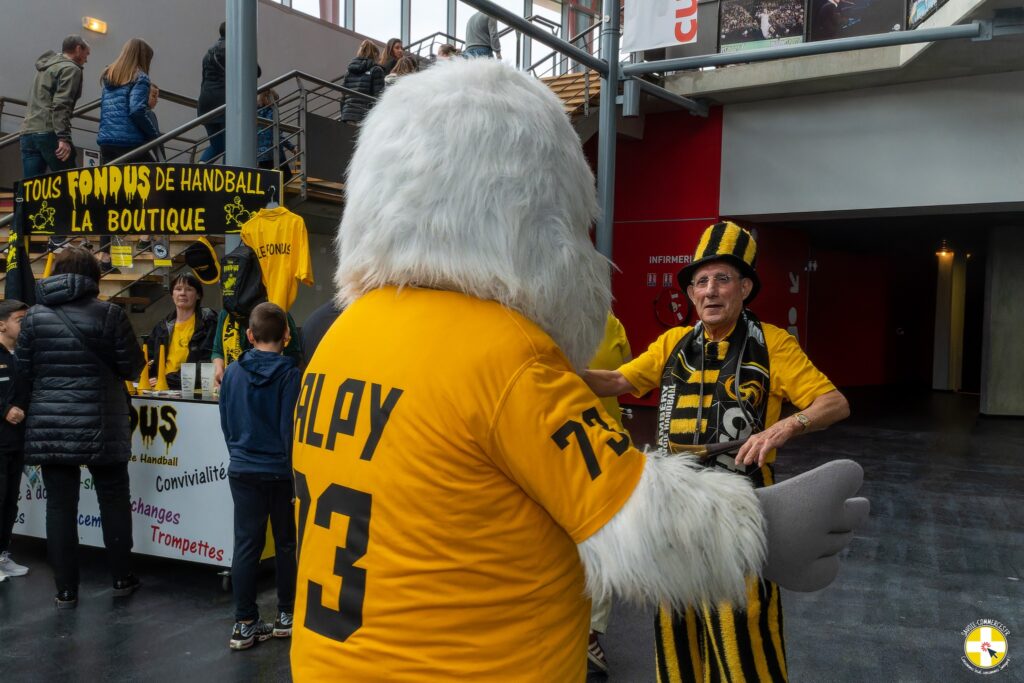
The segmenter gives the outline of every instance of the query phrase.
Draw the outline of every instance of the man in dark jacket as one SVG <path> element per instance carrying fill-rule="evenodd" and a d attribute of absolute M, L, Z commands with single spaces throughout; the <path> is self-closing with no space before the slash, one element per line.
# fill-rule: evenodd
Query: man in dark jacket
<path fill-rule="evenodd" d="M 61 55 L 49 50 L 38 58 L 35 65 L 37 70 L 21 130 L 20 143 L 23 167 L 23 176 L 27 178 L 74 167 L 76 161 L 71 132 L 71 120 L 76 102 L 81 97 L 83 68 L 90 54 L 90 48 L 80 36 L 70 35 L 63 40 Z"/>
<path fill-rule="evenodd" d="M 131 571 L 132 528 L 128 468 L 131 446 L 129 403 L 123 382 L 137 378 L 145 362 L 126 313 L 118 306 L 98 300 L 99 267 L 90 251 L 80 247 L 68 247 L 56 256 L 52 276 L 37 283 L 37 304 L 30 309 L 22 324 L 16 351 L 20 366 L 31 383 L 30 403 L 26 418 L 25 463 L 41 466 L 46 492 L 48 554 L 57 585 L 57 608 L 74 608 L 77 604 L 79 576 L 77 519 L 81 465 L 87 465 L 92 476 L 100 509 L 103 535 L 116 596 L 129 596 L 141 584 Z"/>
<path fill-rule="evenodd" d="M 197 104 L 197 115 L 201 116 L 224 104 L 226 100 L 226 49 L 225 45 L 226 23 L 222 22 L 219 27 L 219 38 L 215 44 L 210 47 L 203 59 L 201 88 Z M 207 163 L 225 152 L 224 130 L 225 126 L 225 114 L 222 113 L 204 124 L 209 138 L 209 145 L 200 158 L 201 163 Z M 261 69 L 257 64 L 257 77 L 261 76 Z"/>
<path fill-rule="evenodd" d="M 13 354 L 21 324 L 28 308 L 27 304 L 14 299 L 0 300 L 0 582 L 11 576 L 22 576 L 28 572 L 28 568 L 14 562 L 10 555 L 9 550 L 13 527 L 17 517 L 19 491 L 24 460 L 24 418 L 28 403 L 28 386 Z"/>
<path fill-rule="evenodd" d="M 300 375 L 294 360 L 281 354 L 290 337 L 286 314 L 278 305 L 267 302 L 255 306 L 250 316 L 247 336 L 253 347 L 225 371 L 219 404 L 222 428 L 230 456 L 229 481 L 234 503 L 234 551 L 232 565 L 232 581 L 235 603 L 235 624 L 228 646 L 240 651 L 272 636 L 289 637 L 291 632 L 296 576 L 296 530 L 294 522 L 291 457 L 292 435 L 292 417 L 299 392 Z M 278 614 L 274 626 L 260 621 L 256 597 L 256 574 L 265 539 L 268 518 L 271 524 L 275 545 L 278 603 Z"/>
<path fill-rule="evenodd" d="M 383 92 L 385 85 L 385 71 L 378 62 L 379 50 L 376 44 L 366 39 L 360 46 L 356 56 L 348 66 L 348 71 L 343 82 L 344 87 L 367 96 L 363 97 L 346 94 L 341 111 L 341 121 L 352 124 L 360 123 L 374 103 L 376 98 Z"/>

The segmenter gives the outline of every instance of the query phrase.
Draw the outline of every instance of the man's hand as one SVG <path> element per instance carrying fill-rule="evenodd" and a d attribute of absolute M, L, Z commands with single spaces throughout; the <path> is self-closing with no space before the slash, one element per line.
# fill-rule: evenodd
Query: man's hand
<path fill-rule="evenodd" d="M 225 364 L 223 359 L 216 358 L 218 359 L 213 359 L 214 367 L 214 386 L 220 388 L 225 370 Z"/>
<path fill-rule="evenodd" d="M 25 418 L 25 414 L 23 410 L 16 406 L 11 406 L 8 410 L 5 417 L 6 421 L 12 425 L 16 425 L 22 422 Z"/>
<path fill-rule="evenodd" d="M 843 395 L 836 389 L 816 397 L 801 413 L 804 418 L 804 424 L 793 415 L 781 420 L 762 432 L 752 435 L 739 451 L 735 460 L 736 465 L 750 465 L 756 463 L 758 467 L 763 465 L 770 450 L 783 446 L 791 438 L 806 431 L 817 431 L 822 430 L 849 416 L 849 404 Z"/>
<path fill-rule="evenodd" d="M 67 161 L 71 156 L 73 151 L 73 147 L 68 141 L 61 139 L 59 141 L 54 155 L 61 161 Z"/>
<path fill-rule="evenodd" d="M 763 466 L 770 451 L 780 447 L 803 429 L 795 419 L 787 418 L 776 423 L 764 431 L 751 435 L 739 450 L 735 460 L 735 465 L 750 465 L 756 463 L 758 468 Z"/>

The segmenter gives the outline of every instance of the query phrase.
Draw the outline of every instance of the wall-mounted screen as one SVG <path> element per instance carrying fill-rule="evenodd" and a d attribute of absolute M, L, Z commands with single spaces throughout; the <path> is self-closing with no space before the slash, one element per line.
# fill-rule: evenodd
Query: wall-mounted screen
<path fill-rule="evenodd" d="M 719 26 L 720 32 L 720 52 L 728 53 L 803 42 L 805 15 L 804 0 L 724 0 L 721 5 Z"/>
<path fill-rule="evenodd" d="M 815 41 L 885 33 L 903 29 L 905 0 L 809 0 L 810 17 L 809 22 L 809 41 Z"/>

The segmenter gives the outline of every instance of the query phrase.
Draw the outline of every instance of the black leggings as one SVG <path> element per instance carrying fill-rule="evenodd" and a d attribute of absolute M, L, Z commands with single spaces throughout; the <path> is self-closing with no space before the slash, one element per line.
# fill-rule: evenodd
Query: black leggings
<path fill-rule="evenodd" d="M 54 573 L 57 590 L 77 590 L 79 581 L 78 546 L 78 510 L 81 468 L 77 465 L 44 465 L 41 469 L 47 492 L 46 505 L 46 523 L 48 555 Z M 100 510 L 103 536 L 109 567 L 114 581 L 125 578 L 131 573 L 132 519 L 127 462 L 107 465 L 89 465 Z"/>

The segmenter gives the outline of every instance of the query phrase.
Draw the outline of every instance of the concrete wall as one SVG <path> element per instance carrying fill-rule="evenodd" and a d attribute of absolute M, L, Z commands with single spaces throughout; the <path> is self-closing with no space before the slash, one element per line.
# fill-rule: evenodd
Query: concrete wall
<path fill-rule="evenodd" d="M 198 96 L 201 77 L 201 63 L 206 51 L 218 38 L 218 25 L 225 17 L 225 2 L 221 0 L 174 0 L 170 2 L 127 0 L 90 0 L 86 3 L 70 0 L 49 0 L 45 3 L 28 4 L 11 0 L 0 0 L 0 16 L 5 17 L 0 46 L 0 95 L 26 99 L 34 76 L 34 61 L 47 49 L 59 50 L 63 36 L 79 32 L 90 43 L 92 53 L 86 68 L 82 104 L 100 95 L 99 75 L 116 57 L 125 41 L 133 37 L 143 38 L 153 46 L 155 54 L 151 70 L 151 78 L 159 87 L 193 98 Z M 263 71 L 261 83 L 293 69 L 299 69 L 320 77 L 332 79 L 342 74 L 364 37 L 269 1 L 260 0 L 258 12 L 258 59 Z M 166 102 L 157 106 L 162 130 L 167 130 L 194 117 L 194 112 Z M 109 28 L 105 36 L 82 30 L 82 15 L 88 15 L 107 21 Z M 76 140 L 80 146 L 95 148 L 95 139 Z"/>
<path fill-rule="evenodd" d="M 773 218 L 841 212 L 885 211 L 964 207 L 976 210 L 1024 207 L 1020 181 L 1024 160 L 1024 72 L 1015 72 L 725 106 L 720 207 L 722 215 Z"/>
<path fill-rule="evenodd" d="M 990 237 L 985 299 L 980 410 L 982 414 L 995 415 L 1024 416 L 1024 392 L 1021 387 L 1024 376 L 1024 311 L 1020 299 L 1020 292 L 1024 290 L 1024 226 L 1006 226 L 992 229 Z"/>

